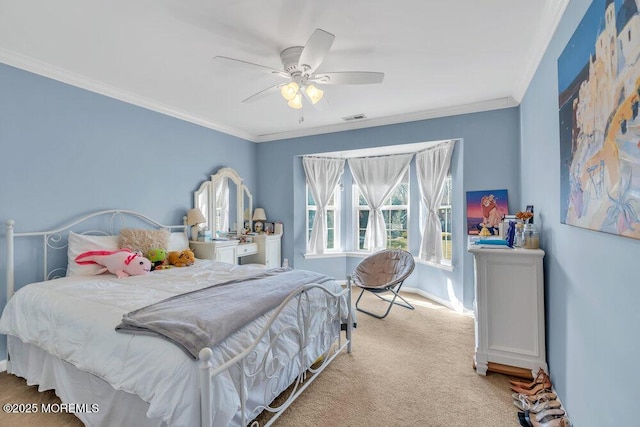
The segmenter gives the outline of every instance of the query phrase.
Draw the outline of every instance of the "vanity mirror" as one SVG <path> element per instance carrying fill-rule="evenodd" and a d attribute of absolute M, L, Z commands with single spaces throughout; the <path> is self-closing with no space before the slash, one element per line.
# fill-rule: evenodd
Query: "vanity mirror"
<path fill-rule="evenodd" d="M 206 228 L 211 231 L 213 237 L 223 235 L 240 233 L 245 225 L 245 211 L 247 208 L 250 216 L 252 211 L 252 196 L 239 174 L 234 169 L 226 167 L 218 170 L 216 174 L 212 175 L 210 180 L 203 182 L 194 193 L 194 207 L 199 208 L 207 220 Z M 248 225 L 251 226 L 251 218 Z"/>
<path fill-rule="evenodd" d="M 244 230 L 252 231 L 254 218 L 253 196 L 238 173 L 233 168 L 221 168 L 208 180 L 202 183 L 194 193 L 194 208 L 199 208 L 206 219 L 206 226 L 212 237 L 224 237 L 229 239 L 210 240 L 209 238 L 190 242 L 190 246 L 197 258 L 237 264 L 261 264 L 269 268 L 275 268 L 281 266 L 281 234 L 260 234 L 248 236 L 240 236 Z"/>
<path fill-rule="evenodd" d="M 245 184 L 242 185 L 243 193 L 243 200 L 242 198 L 244 216 L 243 221 L 244 228 L 245 232 L 250 232 L 253 228 L 253 223 L 252 218 L 253 210 L 252 195 L 249 191 Z"/>

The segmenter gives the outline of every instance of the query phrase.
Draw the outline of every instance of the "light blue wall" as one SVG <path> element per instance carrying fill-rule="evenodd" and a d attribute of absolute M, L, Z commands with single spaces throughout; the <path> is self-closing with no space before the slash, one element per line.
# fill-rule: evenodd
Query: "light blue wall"
<path fill-rule="evenodd" d="M 453 292 L 470 309 L 473 299 L 473 262 L 464 247 L 465 191 L 500 188 L 508 188 L 511 212 L 533 203 L 542 232 L 541 246 L 545 249 L 545 279 L 548 359 L 552 380 L 575 426 L 633 425 L 640 366 L 635 359 L 640 352 L 636 331 L 640 324 L 640 279 L 640 241 L 591 231 L 560 224 L 557 58 L 588 7 L 589 0 L 572 0 L 519 109 L 515 108 L 368 129 L 254 144 L 40 77 L 0 64 L 0 220 L 17 219 L 16 231 L 50 228 L 72 216 L 104 208 L 118 207 L 138 210 L 166 223 L 176 223 L 192 203 L 191 191 L 221 165 L 237 168 L 254 193 L 256 206 L 264 206 L 270 219 L 281 219 L 285 225 L 282 254 L 298 267 L 326 271 L 339 277 L 351 271 L 358 259 L 305 260 L 301 255 L 304 250 L 304 184 L 299 155 L 461 137 L 454 155 L 454 273 L 449 273 L 419 264 L 414 285 L 440 298 L 449 298 L 446 281 L 450 281 Z M 0 247 L 0 309 L 5 305 L 4 243 Z M 5 340 L 0 338 L 0 355 L 5 353 Z M 350 197 L 349 181 L 345 181 L 345 197 Z"/>
<path fill-rule="evenodd" d="M 239 171 L 251 189 L 256 189 L 255 144 L 224 134 L 0 64 L 0 241 L 0 309 L 4 308 L 6 300 L 5 230 L 4 223 L 8 218 L 16 220 L 16 232 L 51 229 L 74 217 L 97 210 L 116 208 L 139 211 L 165 224 L 180 224 L 187 209 L 193 206 L 192 192 L 221 166 L 230 166 Z M 21 276 L 16 279 L 16 287 L 38 278 Z M 5 337 L 0 335 L 0 360 L 5 358 Z M 16 265 L 23 265 L 29 261 L 16 256 Z"/>
<path fill-rule="evenodd" d="M 545 262 L 548 361 L 552 380 L 575 426 L 639 425 L 635 410 L 640 392 L 637 386 L 640 374 L 638 329 L 640 325 L 640 262 L 640 241 L 560 224 L 560 175 L 557 60 L 591 2 L 587 0 L 573 0 L 570 4 L 521 105 L 522 147 L 522 199 L 533 204 L 542 225 L 541 244 L 546 251 Z"/>
<path fill-rule="evenodd" d="M 473 303 L 473 260 L 466 250 L 465 191 L 507 188 L 510 197 L 509 203 L 512 210 L 520 207 L 519 188 L 519 108 L 509 108 L 500 110 L 320 135 L 258 144 L 258 203 L 264 207 L 269 218 L 282 220 L 286 226 L 283 241 L 283 257 L 288 258 L 295 267 L 319 271 L 342 278 L 352 271 L 359 258 L 304 259 L 303 254 L 305 250 L 305 179 L 300 155 L 449 139 L 460 139 L 454 151 L 452 171 L 454 178 L 454 272 L 449 272 L 422 264 L 418 265 L 407 286 L 415 287 L 439 298 L 461 304 L 471 310 Z M 415 225 L 418 220 L 418 187 L 412 167 L 411 197 L 412 205 L 411 216 Z M 419 240 L 416 228 L 410 234 L 411 250 L 417 255 Z M 346 201 L 351 200 L 350 185 L 345 185 L 343 197 Z M 351 226 L 350 218 L 345 217 L 346 228 Z"/>

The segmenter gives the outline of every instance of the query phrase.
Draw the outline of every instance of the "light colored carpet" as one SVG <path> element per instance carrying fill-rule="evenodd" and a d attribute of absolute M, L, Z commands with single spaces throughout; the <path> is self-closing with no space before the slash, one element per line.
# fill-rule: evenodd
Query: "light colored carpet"
<path fill-rule="evenodd" d="M 404 294 L 417 308 L 413 311 L 395 306 L 385 320 L 379 320 L 358 312 L 352 353 L 339 355 L 298 399 L 273 425 L 285 427 L 292 426 L 465 426 L 483 427 L 518 426 L 517 409 L 512 402 L 507 375 L 489 373 L 486 377 L 477 375 L 473 367 L 474 335 L 472 318 L 460 315 L 414 294 Z M 36 387 L 28 387 L 22 379 L 1 372 L 0 377 L 0 403 L 58 402 L 54 392 L 38 393 Z M 76 426 L 81 424 L 73 415 L 63 414 L 9 415 L 0 412 L 0 426 Z M 370 293 L 363 301 L 367 308 L 383 311 L 383 303 Z"/>

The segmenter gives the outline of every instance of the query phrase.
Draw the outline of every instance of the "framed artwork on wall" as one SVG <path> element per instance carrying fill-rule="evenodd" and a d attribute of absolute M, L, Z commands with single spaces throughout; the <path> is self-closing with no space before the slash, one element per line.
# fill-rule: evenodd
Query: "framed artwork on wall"
<path fill-rule="evenodd" d="M 499 235 L 499 226 L 504 216 L 508 214 L 508 200 L 506 188 L 499 190 L 473 191 L 466 192 L 467 208 L 467 229 L 468 235 L 478 235 L 484 226 L 493 235 Z"/>
<path fill-rule="evenodd" d="M 560 168 L 561 222 L 570 225 L 640 239 L 640 116 L 638 112 L 640 97 L 640 33 L 637 29 L 640 23 L 636 2 L 601 0 L 594 0 L 558 59 L 558 72 L 560 139 Z"/>

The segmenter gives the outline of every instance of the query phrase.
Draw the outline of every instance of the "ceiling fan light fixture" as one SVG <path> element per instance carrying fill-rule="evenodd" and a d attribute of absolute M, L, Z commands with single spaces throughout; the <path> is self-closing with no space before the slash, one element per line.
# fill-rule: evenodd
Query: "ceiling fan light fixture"
<path fill-rule="evenodd" d="M 299 89 L 299 85 L 295 82 L 291 81 L 289 84 L 282 86 L 281 90 L 281 94 L 286 101 L 291 101 L 295 98 L 298 93 Z"/>
<path fill-rule="evenodd" d="M 321 100 L 323 96 L 324 92 L 313 85 L 312 84 L 308 86 L 307 87 L 305 91 L 307 95 L 312 102 L 314 104 L 315 104 Z"/>
<path fill-rule="evenodd" d="M 289 100 L 288 105 L 292 108 L 297 109 L 301 109 L 302 107 L 302 97 L 301 93 L 298 92 L 294 97 L 293 99 Z"/>

